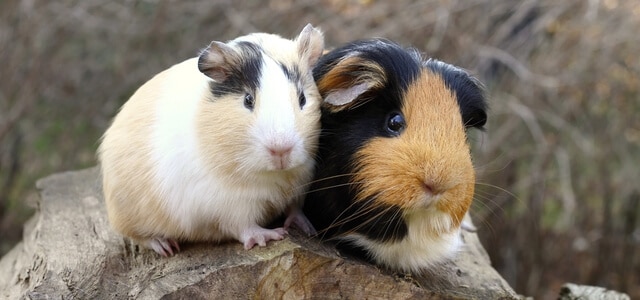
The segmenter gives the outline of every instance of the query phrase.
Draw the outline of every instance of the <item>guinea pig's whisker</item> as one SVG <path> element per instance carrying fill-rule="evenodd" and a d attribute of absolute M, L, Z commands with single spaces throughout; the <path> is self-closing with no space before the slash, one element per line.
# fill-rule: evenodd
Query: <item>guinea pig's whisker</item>
<path fill-rule="evenodd" d="M 387 234 L 390 230 L 391 228 L 391 222 L 387 222 L 386 226 L 385 224 L 384 232 L 383 236 L 387 236 Z M 395 234 L 397 230 L 398 222 L 392 222 L 395 223 L 393 230 L 391 230 L 392 233 Z M 399 210 L 397 210 L 393 212 L 393 217 L 390 219 L 395 219 L 395 218 L 398 214 Z M 382 212 L 384 213 L 388 212 L 390 209 L 391 208 L 387 208 Z"/>
<path fill-rule="evenodd" d="M 335 185 L 329 186 L 316 189 L 308 191 L 305 193 L 307 194 L 320 191 L 326 190 L 338 187 L 347 186 L 354 184 L 350 182 L 348 182 L 346 183 Z"/>
<path fill-rule="evenodd" d="M 486 217 L 482 217 L 481 219 L 478 219 L 476 214 L 470 212 L 472 216 L 472 220 L 475 222 L 480 222 L 481 225 L 482 223 L 483 228 L 488 228 L 491 233 L 495 233 L 495 231 L 493 228 L 493 227 Z M 476 227 L 478 227 L 475 223 Z"/>
<path fill-rule="evenodd" d="M 396 236 L 399 230 L 400 223 L 401 225 L 402 223 L 400 222 L 395 222 L 394 221 L 395 225 L 392 232 L 393 234 L 391 235 Z M 401 214 L 401 210 L 396 210 L 394 213 L 393 217 L 394 219 L 400 215 Z"/>
<path fill-rule="evenodd" d="M 323 187 L 307 191 L 303 194 L 305 195 L 316 192 L 330 189 L 340 187 L 354 185 L 362 183 L 360 182 L 353 182 L 349 181 L 349 182 Z M 321 179 L 314 181 L 315 182 L 319 182 L 325 180 L 327 180 L 333 178 L 337 178 L 351 175 L 353 174 L 341 174 L 343 175 L 338 175 Z M 298 188 L 302 187 L 304 187 L 307 185 L 302 185 Z"/>
<path fill-rule="evenodd" d="M 473 196 L 475 200 L 478 200 L 478 204 L 484 204 L 486 208 L 490 208 L 490 206 L 493 206 L 500 209 L 503 209 L 500 204 L 500 201 L 496 200 L 494 196 L 489 194 L 487 195 L 477 194 Z"/>
<path fill-rule="evenodd" d="M 505 189 L 498 186 L 486 183 L 478 182 L 476 182 L 476 185 L 481 186 L 483 186 L 495 189 L 513 198 L 516 202 L 521 204 L 526 205 L 525 201 L 524 201 L 515 194 Z M 493 195 L 488 192 L 485 191 L 484 194 L 486 200 L 492 200 L 489 202 L 496 204 L 495 205 L 500 207 L 501 206 L 499 202 L 495 202 L 497 201 L 491 199 L 496 199 L 498 195 Z M 478 195 L 482 195 L 483 191 L 478 191 L 478 189 L 477 188 L 475 194 Z"/>
<path fill-rule="evenodd" d="M 365 206 L 360 206 L 355 212 L 348 216 L 347 216 L 343 219 L 341 219 L 349 210 L 357 204 L 358 203 L 352 203 L 339 214 L 329 226 L 331 228 L 343 225 L 358 218 L 363 215 L 367 214 L 368 213 L 374 209 L 373 207 Z"/>
<path fill-rule="evenodd" d="M 477 207 L 481 207 L 485 209 L 486 212 L 478 213 L 474 215 L 479 217 L 479 221 L 493 232 L 491 224 L 488 220 L 488 216 L 496 215 L 498 211 L 503 212 L 505 211 L 499 200 L 498 196 L 490 192 L 476 189 L 474 196 L 474 200 L 473 205 Z M 512 193 L 504 189 L 494 185 L 478 182 L 476 184 L 493 188 L 502 192 L 512 197 L 519 202 L 523 202 Z"/>
<path fill-rule="evenodd" d="M 476 215 L 480 217 L 480 221 L 484 224 L 488 224 L 486 220 L 488 216 L 493 216 L 498 214 L 498 212 L 504 213 L 505 211 L 499 201 L 495 200 L 495 198 L 491 196 L 475 195 L 474 197 L 474 201 L 473 205 L 476 207 L 481 207 L 485 209 L 480 211 Z"/>
<path fill-rule="evenodd" d="M 310 182 L 296 186 L 295 189 L 299 190 L 303 190 L 309 187 L 315 183 L 316 183 L 328 180 L 347 176 L 352 175 L 352 173 L 348 174 L 345 174 L 332 176 L 316 180 L 314 180 Z M 315 189 L 306 191 L 302 194 L 303 196 L 311 193 L 321 191 L 338 187 L 347 186 L 352 184 L 351 182 L 348 182 L 344 183 Z"/>
<path fill-rule="evenodd" d="M 458 217 L 458 216 L 454 214 L 449 216 L 453 217 L 452 218 L 454 222 L 454 224 L 462 224 L 463 222 L 464 216 L 463 214 L 462 218 Z"/>
<path fill-rule="evenodd" d="M 317 232 L 316 236 L 319 236 L 321 232 L 322 234 L 323 235 L 319 238 L 322 240 L 325 238 L 326 234 L 329 230 L 340 226 L 344 224 L 346 224 L 347 220 L 342 220 L 338 222 L 342 216 L 344 214 L 356 203 L 352 203 L 351 205 L 346 208 L 333 220 L 331 224 L 330 224 L 324 229 Z"/>
<path fill-rule="evenodd" d="M 504 212 L 504 209 L 498 205 L 496 204 L 498 204 L 493 198 L 485 196 L 479 195 L 475 195 L 473 200 L 478 200 L 473 202 L 473 205 L 477 205 L 481 206 L 486 209 L 492 213 L 493 213 L 494 209 L 498 209 Z M 489 205 L 489 204 L 493 204 L 494 205 Z"/>
<path fill-rule="evenodd" d="M 398 216 L 402 211 L 401 209 L 395 209 L 391 218 L 392 220 L 397 218 Z M 392 222 L 394 223 L 394 227 L 392 231 L 392 232 L 394 236 L 397 232 L 398 230 L 398 226 L 402 223 L 398 222 Z M 390 206 L 388 206 L 378 215 L 385 214 L 391 210 L 393 208 Z M 384 233 L 384 236 L 386 236 L 389 229 L 390 229 L 391 223 L 388 223 L 384 226 L 386 226 Z M 389 187 L 379 193 L 384 193 L 392 190 L 395 188 Z M 376 218 L 379 216 L 375 216 L 371 218 Z"/>
<path fill-rule="evenodd" d="M 484 186 L 492 188 L 494 188 L 511 196 L 515 198 L 515 199 L 519 199 L 518 198 L 516 195 L 509 191 L 505 189 L 495 185 L 487 183 L 479 182 L 474 183 L 477 185 Z"/>
<path fill-rule="evenodd" d="M 355 173 L 344 173 L 346 174 L 342 174 L 330 176 L 318 179 L 311 181 L 304 185 L 310 185 L 316 183 L 318 183 L 329 180 L 339 178 L 351 176 L 357 174 Z"/>
<path fill-rule="evenodd" d="M 344 219 L 340 218 L 355 205 L 360 203 L 354 202 L 342 211 L 334 220 L 329 226 L 323 230 L 324 232 L 321 238 L 323 240 L 328 230 L 334 228 L 341 226 L 364 215 L 368 213 L 374 209 L 374 207 L 367 205 L 363 205 L 358 208 L 354 213 L 348 216 Z M 363 225 L 361 225 L 356 228 L 358 228 Z M 354 230 L 348 232 L 356 231 Z"/>
<path fill-rule="evenodd" d="M 470 204 L 474 207 L 479 207 L 485 209 L 491 213 L 492 215 L 496 209 L 502 210 L 502 208 L 494 199 L 492 194 L 487 192 L 482 192 L 476 191 L 473 196 L 473 200 L 475 200 Z"/>
<path fill-rule="evenodd" d="M 493 201 L 492 198 L 496 196 L 496 195 L 490 192 L 486 191 L 476 190 L 474 194 L 474 196 L 479 196 L 483 198 L 481 199 Z"/>
<path fill-rule="evenodd" d="M 356 226 L 351 230 L 347 232 L 350 233 L 355 233 L 360 229 L 367 225 L 370 225 L 373 221 L 374 225 L 379 221 L 380 221 L 380 217 L 384 215 L 387 211 L 389 209 L 385 209 L 385 210 L 379 212 L 369 218 L 368 218 L 361 223 L 357 226 Z M 368 234 L 371 231 L 367 231 Z M 373 226 L 370 227 L 373 228 Z"/>
<path fill-rule="evenodd" d="M 474 170 L 475 170 L 479 173 L 483 174 L 492 173 L 497 173 L 505 170 L 511 163 L 511 161 L 506 162 L 502 167 L 497 166 L 499 167 L 496 169 L 488 169 L 489 166 L 494 164 L 497 162 L 501 161 L 501 158 L 506 155 L 502 153 L 501 153 L 494 158 L 487 162 L 486 162 L 482 165 L 474 165 Z"/>
<path fill-rule="evenodd" d="M 369 224 L 374 221 L 379 221 L 380 217 L 388 213 L 392 207 L 388 206 L 381 206 L 375 197 L 373 197 L 368 199 L 362 207 L 366 207 L 367 211 L 360 209 L 353 214 L 350 218 L 351 219 L 357 218 L 365 215 L 377 208 L 383 207 L 384 209 L 380 211 L 376 214 L 368 218 L 362 223 L 354 228 L 351 232 L 355 232 L 364 226 Z M 380 191 L 379 194 L 382 194 L 389 191 L 393 189 L 392 187 L 389 187 L 384 190 Z M 400 210 L 395 210 L 393 218 L 400 212 Z M 385 230 L 385 235 L 389 228 L 390 224 L 387 224 Z M 397 222 L 395 226 L 399 225 Z"/>
<path fill-rule="evenodd" d="M 361 223 L 353 228 L 350 232 L 355 232 L 363 227 L 363 226 L 368 225 L 373 221 L 379 221 L 380 217 L 387 213 L 390 208 L 389 206 L 383 210 L 379 211 L 374 215 L 366 219 Z M 351 220 L 365 215 L 374 210 L 377 207 L 373 205 L 369 204 L 363 206 L 351 216 L 350 216 L 349 220 Z M 372 199 L 366 202 L 374 202 L 374 200 Z M 366 208 L 364 210 L 361 208 Z"/>

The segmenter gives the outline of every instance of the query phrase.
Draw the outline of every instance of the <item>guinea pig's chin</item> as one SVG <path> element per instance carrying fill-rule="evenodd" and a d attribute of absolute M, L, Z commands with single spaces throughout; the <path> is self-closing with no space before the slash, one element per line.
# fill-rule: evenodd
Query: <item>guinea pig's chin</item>
<path fill-rule="evenodd" d="M 441 211 L 433 205 L 427 208 L 419 209 L 411 209 L 404 212 L 404 218 L 408 226 L 412 228 L 413 231 L 417 230 L 423 233 L 427 233 L 439 235 L 440 234 L 449 232 L 456 228 L 455 222 L 447 212 Z"/>
<path fill-rule="evenodd" d="M 436 214 L 438 215 L 442 213 L 437 207 L 436 202 L 431 202 L 430 204 L 418 203 L 410 207 L 404 209 L 404 213 L 405 219 L 411 216 L 411 217 L 416 216 L 421 216 L 423 217 Z"/>
<path fill-rule="evenodd" d="M 428 194 L 424 193 L 426 194 L 421 195 L 415 203 L 414 207 L 417 209 L 429 209 L 430 207 L 434 207 L 435 204 L 442 199 L 442 195 L 440 194 Z"/>

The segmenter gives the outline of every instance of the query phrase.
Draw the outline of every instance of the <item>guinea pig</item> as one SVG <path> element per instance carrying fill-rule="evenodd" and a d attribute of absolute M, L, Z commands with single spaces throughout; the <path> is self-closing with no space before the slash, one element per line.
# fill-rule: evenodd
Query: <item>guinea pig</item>
<path fill-rule="evenodd" d="M 101 165 L 104 194 L 109 221 L 117 231 L 135 242 L 164 256 L 174 255 L 182 241 L 210 241 L 239 240 L 247 250 L 256 245 L 265 246 L 268 241 L 281 239 L 287 234 L 286 229 L 293 224 L 309 234 L 316 233 L 301 209 L 305 187 L 312 178 L 319 135 L 321 99 L 312 76 L 312 69 L 324 50 L 323 32 L 308 24 L 293 41 L 273 34 L 255 33 L 240 37 L 226 43 L 213 41 L 199 56 L 175 65 L 155 76 L 139 88 L 125 104 L 103 136 L 98 155 Z M 263 228 L 286 212 L 284 227 L 272 229 Z"/>
<path fill-rule="evenodd" d="M 314 68 L 313 75 L 323 100 L 322 108 L 320 144 L 314 180 L 305 201 L 304 211 L 323 239 L 333 240 L 353 253 L 363 253 L 375 263 L 398 271 L 417 272 L 454 255 L 461 244 L 461 223 L 470 206 L 474 195 L 475 173 L 471 158 L 466 129 L 471 127 L 482 128 L 486 121 L 486 103 L 481 83 L 462 69 L 433 59 L 424 60 L 416 49 L 406 49 L 388 40 L 373 39 L 353 42 L 333 50 L 322 57 Z"/>

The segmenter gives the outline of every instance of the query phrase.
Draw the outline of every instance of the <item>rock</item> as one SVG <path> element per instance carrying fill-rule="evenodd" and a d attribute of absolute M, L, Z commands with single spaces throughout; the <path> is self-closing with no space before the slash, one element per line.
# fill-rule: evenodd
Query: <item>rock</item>
<path fill-rule="evenodd" d="M 359 260 L 342 256 L 330 246 L 294 232 L 289 238 L 247 251 L 238 243 L 231 242 L 219 245 L 204 243 L 184 244 L 180 253 L 170 258 L 160 257 L 154 252 L 139 248 L 117 234 L 109 226 L 101 192 L 98 168 L 55 174 L 37 182 L 41 197 L 36 214 L 25 224 L 24 239 L 0 260 L 0 298 L 17 299 L 121 299 L 130 298 L 153 299 L 234 299 L 241 298 L 290 299 L 321 298 L 332 299 L 353 298 L 406 299 L 410 298 L 431 299 L 449 298 L 504 299 L 518 299 L 517 295 L 490 265 L 488 257 L 474 233 L 464 232 L 465 247 L 455 260 L 440 265 L 420 275 L 396 274 Z"/>
<path fill-rule="evenodd" d="M 608 300 L 630 300 L 630 297 L 626 294 L 615 291 L 604 289 L 606 288 L 591 286 L 583 285 L 579 285 L 571 283 L 567 283 L 562 286 L 558 299 L 563 300 L 587 300 L 591 299 Z"/>

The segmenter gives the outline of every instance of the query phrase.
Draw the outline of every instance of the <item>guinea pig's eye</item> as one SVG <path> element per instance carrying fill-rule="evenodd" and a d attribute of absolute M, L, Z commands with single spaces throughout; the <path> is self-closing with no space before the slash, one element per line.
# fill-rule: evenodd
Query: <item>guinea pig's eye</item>
<path fill-rule="evenodd" d="M 300 92 L 299 95 L 299 100 L 298 98 L 299 102 L 299 103 L 301 110 L 306 103 L 306 98 L 303 92 Z"/>
<path fill-rule="evenodd" d="M 406 127 L 406 123 L 404 118 L 403 115 L 397 112 L 392 112 L 389 116 L 387 120 L 386 128 L 389 133 L 396 136 L 400 134 L 404 129 Z"/>
<path fill-rule="evenodd" d="M 252 111 L 255 105 L 255 101 L 254 97 L 250 93 L 246 93 L 244 99 L 244 106 L 248 109 Z"/>

